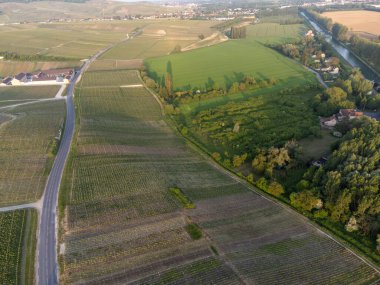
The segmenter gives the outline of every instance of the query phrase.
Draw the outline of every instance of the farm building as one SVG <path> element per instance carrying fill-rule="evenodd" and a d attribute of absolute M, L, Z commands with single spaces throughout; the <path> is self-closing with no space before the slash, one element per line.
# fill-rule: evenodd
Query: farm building
<path fill-rule="evenodd" d="M 333 127 L 337 124 L 337 120 L 335 115 L 333 115 L 333 116 L 325 118 L 321 118 L 320 120 L 323 125 L 327 127 Z"/>
<path fill-rule="evenodd" d="M 332 69 L 329 73 L 333 75 L 335 75 L 339 74 L 339 69 L 340 68 L 336 67 Z"/>
<path fill-rule="evenodd" d="M 22 73 L 24 72 L 18 74 L 14 77 L 8 77 L 4 79 L 1 83 L 1 85 L 12 85 L 16 86 L 26 84 L 33 84 L 33 82 L 40 84 L 62 83 L 65 84 L 69 83 L 72 77 L 75 72 L 74 69 L 58 69 L 54 70 L 50 70 L 40 71 L 32 73 Z"/>
<path fill-rule="evenodd" d="M 310 30 L 304 35 L 307 37 L 314 37 L 314 34 L 312 30 Z"/>
<path fill-rule="evenodd" d="M 352 119 L 358 118 L 363 116 L 365 114 L 362 112 L 360 112 L 354 109 L 340 109 L 339 114 L 338 112 L 337 117 L 338 121 L 342 121 L 343 119 L 347 118 L 351 120 Z"/>
<path fill-rule="evenodd" d="M 32 74 L 32 81 L 53 81 L 65 83 L 69 83 L 69 82 L 71 78 L 74 73 L 74 69 L 58 69 L 54 70 L 49 70 L 36 72 Z"/>
<path fill-rule="evenodd" d="M 362 112 L 360 112 L 354 109 L 341 109 L 338 113 L 326 118 L 320 118 L 320 122 L 322 126 L 329 128 L 331 128 L 335 127 L 337 123 L 347 118 L 349 120 L 362 117 L 365 114 Z"/>
<path fill-rule="evenodd" d="M 6 78 L 2 80 L 1 85 L 12 85 L 12 83 L 13 77 L 6 77 Z"/>
<path fill-rule="evenodd" d="M 27 77 L 26 73 L 20 73 L 18 74 L 13 78 L 11 82 L 13 86 L 14 85 L 19 85 L 23 83 L 26 83 L 27 81 Z"/>

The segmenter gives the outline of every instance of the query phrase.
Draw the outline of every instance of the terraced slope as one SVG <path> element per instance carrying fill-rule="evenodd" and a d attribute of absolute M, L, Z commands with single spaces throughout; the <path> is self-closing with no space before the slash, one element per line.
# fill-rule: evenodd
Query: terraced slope
<path fill-rule="evenodd" d="M 158 104 L 150 93 L 142 87 L 130 88 L 121 86 L 140 83 L 132 71 L 116 73 L 104 72 L 104 78 L 108 78 L 105 87 L 100 86 L 93 72 L 85 74 L 80 92 L 76 98 L 79 121 L 78 131 L 66 172 L 60 198 L 63 233 L 61 237 L 62 259 L 61 278 L 62 284 L 327 284 L 364 284 L 374 282 L 380 277 L 376 271 L 344 248 L 310 225 L 298 215 L 258 195 L 212 165 L 186 145 L 185 141 L 172 131 L 165 122 Z M 185 209 L 180 201 L 167 190 L 172 187 L 178 187 L 187 198 L 195 204 L 195 209 Z M 202 238 L 193 240 L 186 230 L 188 224 L 197 224 L 202 230 Z M 91 82 L 97 83 L 94 89 Z"/>

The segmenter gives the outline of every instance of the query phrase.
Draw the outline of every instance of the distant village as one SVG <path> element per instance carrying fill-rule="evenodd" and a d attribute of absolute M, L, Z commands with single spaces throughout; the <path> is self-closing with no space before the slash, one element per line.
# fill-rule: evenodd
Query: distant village
<path fill-rule="evenodd" d="M 9 86 L 32 85 L 56 84 L 68 84 L 72 78 L 75 73 L 74 69 L 67 68 L 69 69 L 60 69 L 39 71 L 31 73 L 26 73 L 22 72 L 14 76 L 9 76 L 5 78 L 0 82 L 0 86 Z"/>

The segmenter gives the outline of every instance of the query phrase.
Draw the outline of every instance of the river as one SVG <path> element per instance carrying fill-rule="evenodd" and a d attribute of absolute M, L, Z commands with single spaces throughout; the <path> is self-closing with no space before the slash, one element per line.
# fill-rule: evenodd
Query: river
<path fill-rule="evenodd" d="M 372 70 L 366 65 L 358 59 L 358 58 L 339 42 L 332 38 L 332 36 L 326 32 L 314 21 L 303 12 L 299 13 L 309 22 L 318 33 L 322 35 L 325 39 L 352 67 L 358 67 L 366 78 L 372 81 L 380 82 L 380 77 Z"/>

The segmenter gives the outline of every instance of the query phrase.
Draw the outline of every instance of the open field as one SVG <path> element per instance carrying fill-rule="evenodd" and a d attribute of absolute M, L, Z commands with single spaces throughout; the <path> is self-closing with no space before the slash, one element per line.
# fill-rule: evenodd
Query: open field
<path fill-rule="evenodd" d="M 128 42 L 117 45 L 101 57 L 103 59 L 142 59 L 169 54 L 178 45 L 185 47 L 201 40 L 197 37 L 202 34 L 206 37 L 214 33 L 210 27 L 216 23 L 213 21 L 197 21 L 193 20 L 189 21 L 170 20 L 157 20 L 144 27 L 142 35 Z"/>
<path fill-rule="evenodd" d="M 320 138 L 306 138 L 299 141 L 302 149 L 302 159 L 306 161 L 313 159 L 318 159 L 323 156 L 330 153 L 331 151 L 331 145 L 339 139 L 335 137 L 334 137 L 329 130 L 323 130 L 321 133 L 322 137 Z"/>
<path fill-rule="evenodd" d="M 9 285 L 16 284 L 34 284 L 34 261 L 35 240 L 37 220 L 37 214 L 35 210 L 20 210 L 4 213 L 0 213 L 0 241 L 0 283 Z"/>
<path fill-rule="evenodd" d="M 143 60 L 139 59 L 125 60 L 120 60 L 104 59 L 102 60 L 97 60 L 91 64 L 90 68 L 88 69 L 91 71 L 112 70 L 117 70 L 122 69 L 126 70 L 127 69 L 131 69 L 135 70 L 140 69 L 143 65 Z"/>
<path fill-rule="evenodd" d="M 115 85 L 119 87 L 119 86 L 127 84 L 142 84 L 138 76 L 138 72 L 134 70 L 132 71 L 127 70 L 115 71 L 107 71 L 109 72 L 97 71 L 89 72 L 83 79 L 80 83 L 81 87 L 105 87 L 110 86 L 115 87 Z"/>
<path fill-rule="evenodd" d="M 189 284 L 240 284 L 247 283 L 270 284 L 319 284 L 328 282 L 332 284 L 361 284 L 375 282 L 379 277 L 373 270 L 349 252 L 306 223 L 301 217 L 261 197 L 213 166 L 189 147 L 184 139 L 178 136 L 166 123 L 157 102 L 145 88 L 120 88 L 120 78 L 125 77 L 124 85 L 135 83 L 132 70 L 130 76 L 121 71 L 117 77 L 114 72 L 104 72 L 103 76 L 109 79 L 107 88 L 91 88 L 90 84 L 83 84 L 76 98 L 78 117 L 78 131 L 65 173 L 60 196 L 60 210 L 63 233 L 59 242 L 65 243 L 65 250 L 62 256 L 61 282 L 67 284 Z M 195 204 L 188 208 L 168 191 L 172 187 L 180 188 L 181 198 Z M 193 235 L 194 240 L 186 230 L 189 224 L 199 225 L 203 237 Z M 89 72 L 83 76 L 84 82 L 91 82 L 95 76 Z"/>
<path fill-rule="evenodd" d="M 56 86 L 53 85 L 49 86 L 10 86 L 0 87 L 0 107 L 3 107 L 26 102 L 35 100 L 40 99 L 53 98 L 61 87 L 62 86 Z"/>
<path fill-rule="evenodd" d="M 6 86 L 0 88 L 0 101 L 13 100 L 39 99 L 53 98 L 61 87 L 61 86 L 52 85 L 50 86 Z"/>
<path fill-rule="evenodd" d="M 39 199 L 43 191 L 45 184 L 53 159 L 53 154 L 56 150 L 56 145 L 54 137 L 58 135 L 59 130 L 64 121 L 65 111 L 65 104 L 63 100 L 58 101 L 42 102 L 29 105 L 21 106 L 11 109 L 3 109 L 1 115 L 7 117 L 7 121 L 0 125 L 0 162 L 1 166 L 0 175 L 0 206 L 12 204 L 20 204 L 35 201 Z"/>
<path fill-rule="evenodd" d="M 286 25 L 282 25 L 275 23 L 259 23 L 261 24 L 251 25 L 247 27 L 247 38 L 256 40 L 264 44 L 276 44 L 293 42 L 299 40 L 304 35 L 306 31 L 306 27 L 301 24 Z"/>
<path fill-rule="evenodd" d="M 211 98 L 180 105 L 181 115 L 176 118 L 188 128 L 191 134 L 196 140 L 209 148 L 210 152 L 217 151 L 221 153 L 228 152 L 231 157 L 235 154 L 254 153 L 257 148 L 276 146 L 281 146 L 289 140 L 294 139 L 298 140 L 313 134 L 313 129 L 319 129 L 319 121 L 308 102 L 319 90 L 300 90 L 284 92 L 281 87 L 275 86 L 254 91 L 247 91 L 243 93 Z M 239 131 L 234 130 L 237 123 L 239 127 Z"/>
<path fill-rule="evenodd" d="M 84 3 L 73 3 L 62 1 L 51 1 L 47 2 L 41 1 L 31 1 L 33 2 L 24 3 L 12 2 L 0 3 L 0 10 L 4 12 L 0 16 L 0 23 L 10 23 L 26 21 L 45 21 L 51 19 L 58 19 L 62 18 L 71 19 L 97 18 L 118 16 L 123 17 L 126 15 L 150 15 L 158 13 L 166 13 L 175 12 L 179 10 L 183 10 L 183 7 L 176 7 L 151 3 L 128 3 L 116 1 L 101 2 L 97 1 L 87 1 Z"/>
<path fill-rule="evenodd" d="M 371 34 L 377 37 L 380 35 L 380 12 L 359 10 L 360 11 L 344 11 L 326 12 L 321 15 L 330 18 L 335 22 L 341 23 L 346 26 L 355 33 L 362 34 L 365 36 L 365 34 Z"/>
<path fill-rule="evenodd" d="M 30 72 L 42 70 L 54 69 L 70 67 L 77 67 L 81 65 L 81 62 L 77 61 L 52 62 L 43 62 L 13 61 L 6 61 L 0 60 L 0 77 L 4 77 L 17 74 L 21 72 Z"/>
<path fill-rule="evenodd" d="M 166 74 L 167 63 L 170 61 L 172 65 L 174 89 L 198 89 L 204 89 L 206 85 L 212 85 L 216 84 L 221 87 L 228 88 L 235 82 L 240 82 L 245 75 L 251 75 L 258 80 L 262 80 L 274 78 L 287 86 L 303 85 L 315 82 L 315 76 L 311 73 L 307 71 L 300 65 L 293 62 L 287 58 L 253 40 L 236 40 L 227 42 L 211 47 L 194 50 L 178 54 L 145 60 L 151 73 L 158 79 Z"/>
<path fill-rule="evenodd" d="M 14 52 L 24 55 L 45 55 L 50 56 L 63 57 L 74 60 L 87 58 L 111 43 L 119 41 L 126 38 L 128 34 L 135 28 L 145 23 L 141 21 L 113 21 L 111 22 L 101 22 L 89 23 L 85 22 L 65 23 L 39 24 L 27 24 L 7 26 L 0 26 L 0 36 L 2 40 L 0 43 L 0 51 L 5 52 L 5 51 Z"/>

